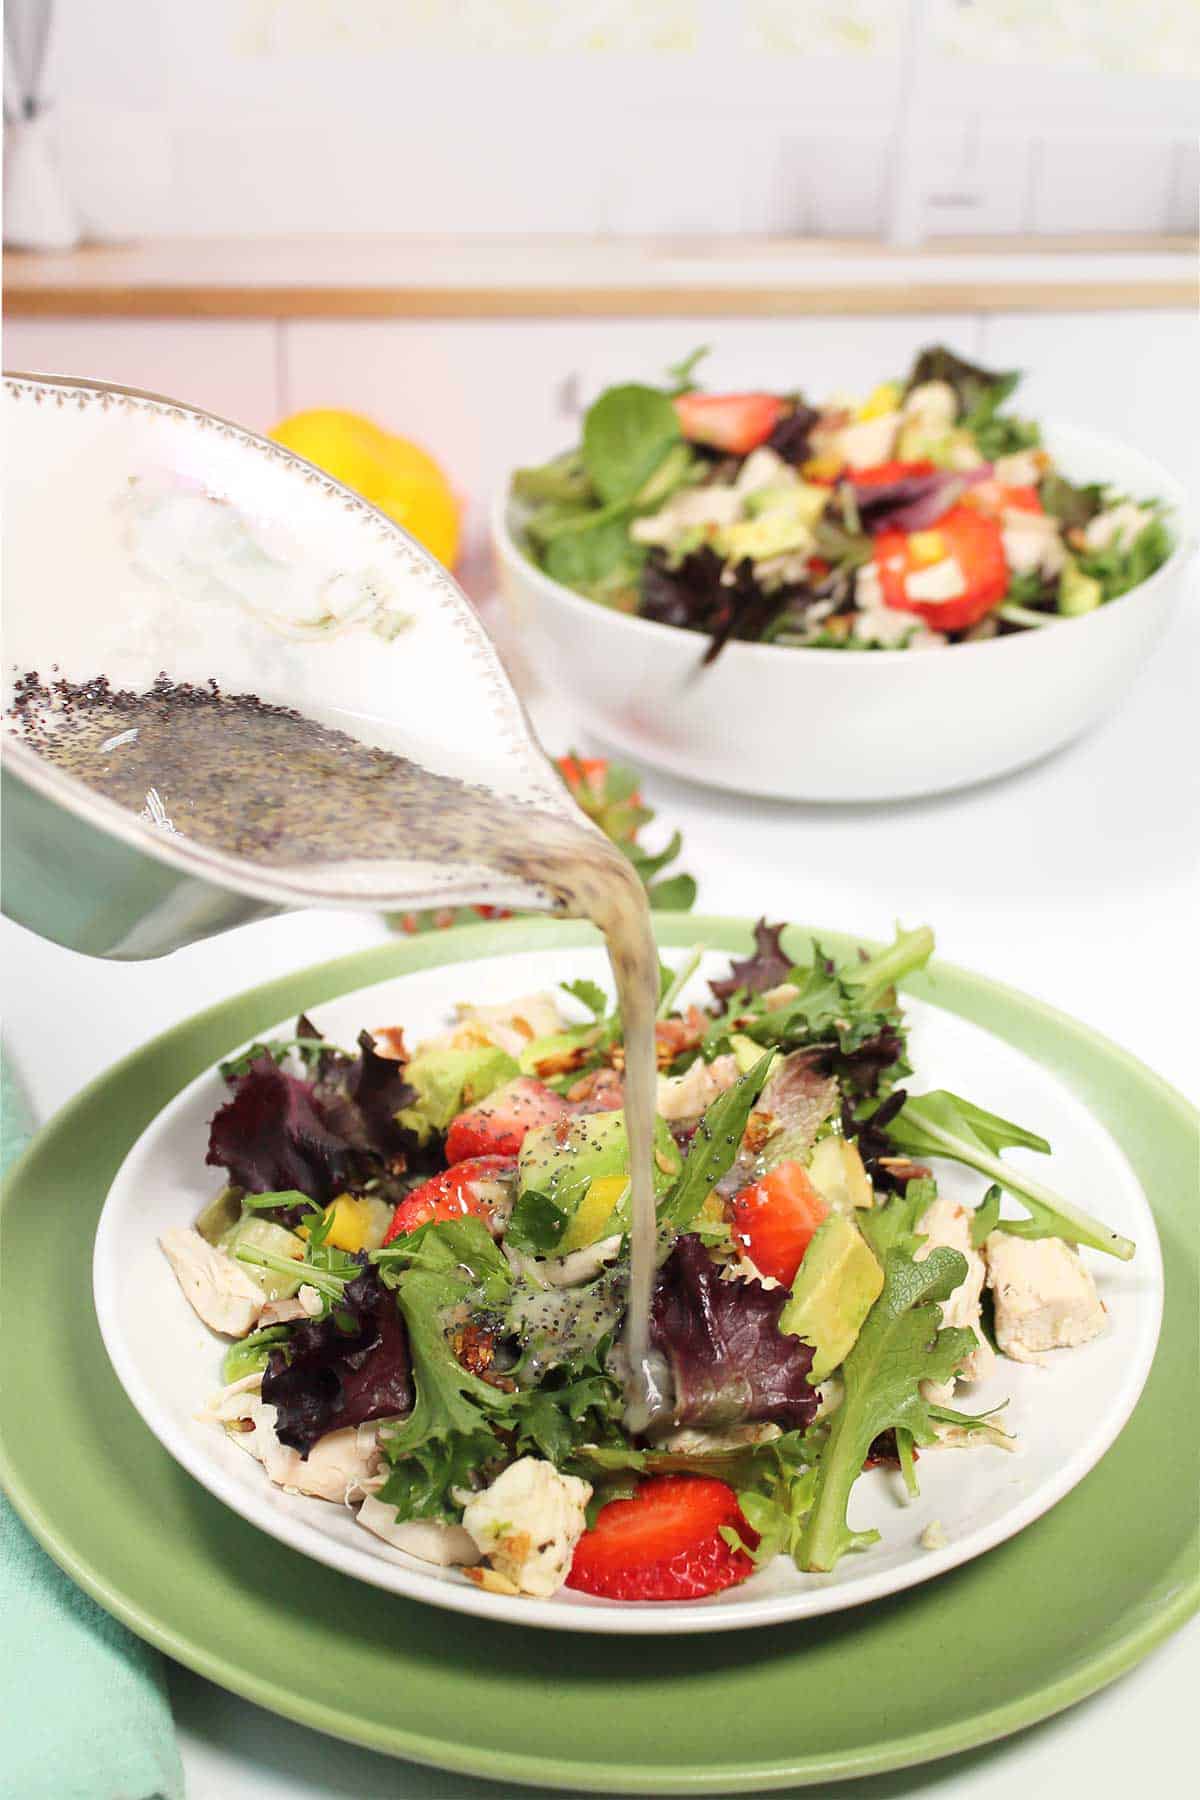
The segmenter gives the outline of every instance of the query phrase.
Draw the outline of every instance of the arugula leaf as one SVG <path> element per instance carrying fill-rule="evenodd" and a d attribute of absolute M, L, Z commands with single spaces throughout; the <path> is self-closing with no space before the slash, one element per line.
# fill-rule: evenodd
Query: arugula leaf
<path fill-rule="evenodd" d="M 666 372 L 669 393 L 673 396 L 694 391 L 698 384 L 692 379 L 699 364 L 711 354 L 711 346 L 704 345 L 696 348 L 678 362 L 667 367 Z"/>
<path fill-rule="evenodd" d="M 1134 1255 L 1135 1245 L 1033 1178 L 1002 1161 L 998 1153 L 1006 1147 L 1020 1145 L 1048 1153 L 1050 1146 L 1044 1138 L 962 1100 L 944 1089 L 914 1098 L 910 1096 L 887 1128 L 892 1141 L 905 1153 L 921 1157 L 938 1156 L 965 1164 L 999 1184 L 1027 1207 L 1034 1225 L 1042 1232 L 1128 1260 Z"/>
<path fill-rule="evenodd" d="M 608 998 L 604 991 L 597 983 L 585 978 L 580 978 L 573 981 L 560 983 L 561 990 L 579 1001 L 590 1012 L 597 1021 L 604 1020 L 608 1011 Z"/>
<path fill-rule="evenodd" d="M 1080 571 L 1100 582 L 1103 601 L 1107 602 L 1129 591 L 1149 578 L 1169 557 L 1173 548 L 1172 538 L 1163 517 L 1157 515 L 1147 523 L 1132 543 L 1124 546 L 1114 543 L 1097 550 L 1080 552 L 1077 559 Z"/>
<path fill-rule="evenodd" d="M 807 1571 L 831 1571 L 844 1553 L 878 1541 L 878 1532 L 854 1532 L 847 1523 L 849 1497 L 876 1437 L 890 1428 L 902 1428 L 919 1444 L 929 1444 L 937 1438 L 920 1386 L 923 1380 L 947 1380 L 976 1343 L 974 1332 L 961 1328 L 940 1328 L 940 1305 L 966 1275 L 966 1260 L 960 1253 L 940 1246 L 919 1264 L 901 1248 L 888 1251 L 884 1264 L 884 1286 L 842 1368 L 844 1398 L 829 1423 L 829 1436 L 817 1462 L 811 1506 L 798 1542 L 797 1563 Z"/>
<path fill-rule="evenodd" d="M 909 1256 L 913 1256 L 925 1238 L 917 1233 L 916 1225 L 937 1196 L 936 1182 L 928 1178 L 916 1178 L 908 1182 L 903 1191 L 895 1194 L 882 1204 L 859 1212 L 855 1221 L 881 1264 L 891 1250 L 898 1250 Z"/>
<path fill-rule="evenodd" d="M 1078 485 L 1074 484 L 1056 470 L 1051 469 L 1044 474 L 1039 484 L 1038 492 L 1044 511 L 1059 519 L 1064 530 L 1084 527 L 1102 509 L 1104 501 L 1104 487 L 1101 483 Z"/>
<path fill-rule="evenodd" d="M 769 1051 L 744 1075 L 707 1107 L 696 1129 L 682 1171 L 659 1205 L 659 1219 L 681 1232 L 687 1232 L 711 1190 L 734 1163 L 750 1113 L 766 1081 L 774 1056 Z"/>
<path fill-rule="evenodd" d="M 970 1236 L 972 1247 L 978 1250 L 982 1247 L 990 1233 L 997 1228 L 999 1221 L 1002 1190 L 998 1184 L 993 1183 L 986 1191 L 972 1218 L 970 1228 Z"/>
<path fill-rule="evenodd" d="M 579 450 L 571 450 L 553 458 L 543 465 L 518 469 L 513 476 L 512 489 L 515 497 L 531 502 L 582 502 L 592 498 L 591 484 Z"/>
<path fill-rule="evenodd" d="M 603 500 L 614 503 L 632 500 L 683 435 L 671 400 L 659 390 L 639 384 L 625 384 L 606 389 L 590 407 L 583 422 L 582 457 L 593 487 Z"/>

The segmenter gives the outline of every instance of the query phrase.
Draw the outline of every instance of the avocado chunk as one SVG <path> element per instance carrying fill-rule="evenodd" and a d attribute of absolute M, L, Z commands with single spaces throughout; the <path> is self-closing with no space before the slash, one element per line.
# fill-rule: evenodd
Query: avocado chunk
<path fill-rule="evenodd" d="M 819 1140 L 814 1147 L 808 1166 L 809 1180 L 832 1211 L 845 1213 L 851 1216 L 856 1208 L 869 1208 L 873 1203 L 873 1189 L 856 1145 L 834 1132 Z"/>
<path fill-rule="evenodd" d="M 883 1270 L 852 1220 L 844 1214 L 830 1213 L 812 1239 L 795 1278 L 790 1296 L 779 1318 L 779 1329 L 811 1344 L 815 1353 L 808 1380 L 816 1385 L 841 1364 L 854 1346 L 865 1319 L 883 1288 Z"/>
<path fill-rule="evenodd" d="M 469 1049 L 434 1049 L 415 1055 L 406 1066 L 405 1079 L 417 1091 L 417 1100 L 397 1113 L 396 1120 L 404 1128 L 414 1131 L 423 1144 L 435 1131 L 443 1131 L 459 1112 L 476 1103 L 520 1073 L 516 1060 L 497 1046 L 487 1045 Z"/>
<path fill-rule="evenodd" d="M 753 516 L 720 529 L 716 535 L 715 546 L 719 554 L 730 559 L 750 558 L 756 561 L 811 548 L 813 541 L 813 527 L 828 504 L 829 492 L 826 488 L 797 483 L 765 491 L 747 496 L 746 508 Z"/>
<path fill-rule="evenodd" d="M 1100 580 L 1084 573 L 1073 557 L 1067 555 L 1059 578 L 1058 599 L 1058 611 L 1064 616 L 1079 616 L 1096 609 L 1102 602 L 1102 585 Z"/>
<path fill-rule="evenodd" d="M 627 1127 L 623 1109 L 573 1118 L 533 1130 L 526 1134 L 519 1156 L 518 1193 L 535 1192 L 547 1197 L 569 1220 L 562 1243 L 567 1249 L 582 1248 L 572 1227 L 590 1187 L 604 1178 L 629 1176 Z M 664 1119 L 655 1121 L 653 1180 L 656 1196 L 665 1191 L 679 1174 L 683 1159 Z M 589 1207 L 587 1243 L 596 1242 L 627 1224 L 628 1200 L 619 1196 L 617 1203 L 598 1221 Z"/>

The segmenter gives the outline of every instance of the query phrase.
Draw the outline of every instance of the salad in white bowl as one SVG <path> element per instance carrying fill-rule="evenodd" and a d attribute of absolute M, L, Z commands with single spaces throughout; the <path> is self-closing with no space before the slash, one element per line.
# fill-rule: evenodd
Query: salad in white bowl
<path fill-rule="evenodd" d="M 1055 464 L 1037 422 L 1007 410 L 1019 373 L 992 373 L 937 345 L 920 351 L 906 377 L 882 381 L 867 397 L 840 395 L 813 405 L 799 392 L 708 393 L 692 383 L 697 356 L 680 365 L 667 388 L 631 383 L 606 389 L 587 411 L 578 448 L 512 478 L 526 552 L 547 575 L 599 604 L 707 636 L 709 661 L 732 639 L 800 648 L 856 650 L 940 647 L 1034 628 L 1091 612 L 1144 582 L 1171 554 L 1172 538 L 1162 497 L 1129 496 L 1098 480 L 1081 485 Z"/>

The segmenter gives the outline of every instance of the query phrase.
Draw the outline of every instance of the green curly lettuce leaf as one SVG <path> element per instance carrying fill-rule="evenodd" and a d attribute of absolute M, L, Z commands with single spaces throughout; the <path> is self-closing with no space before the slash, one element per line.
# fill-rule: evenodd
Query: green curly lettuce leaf
<path fill-rule="evenodd" d="M 842 1368 L 844 1399 L 830 1419 L 829 1435 L 819 1457 L 812 1485 L 812 1503 L 799 1536 L 795 1560 L 808 1571 L 831 1571 L 843 1555 L 879 1540 L 877 1531 L 852 1531 L 847 1521 L 848 1501 L 874 1440 L 887 1429 L 905 1430 L 918 1445 L 935 1442 L 936 1435 L 928 1404 L 920 1394 L 923 1380 L 946 1381 L 976 1344 L 974 1332 L 960 1328 L 940 1329 L 941 1305 L 966 1274 L 966 1260 L 959 1252 L 939 1247 L 919 1264 L 901 1248 L 888 1250 L 884 1264 L 884 1286 Z"/>

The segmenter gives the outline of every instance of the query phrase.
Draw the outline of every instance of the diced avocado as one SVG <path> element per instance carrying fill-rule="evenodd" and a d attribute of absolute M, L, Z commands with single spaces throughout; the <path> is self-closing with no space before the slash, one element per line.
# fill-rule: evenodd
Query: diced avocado
<path fill-rule="evenodd" d="M 1072 556 L 1067 555 L 1059 578 L 1058 597 L 1058 611 L 1065 616 L 1080 616 L 1098 608 L 1102 599 L 1102 584 L 1100 579 L 1086 575 Z"/>
<path fill-rule="evenodd" d="M 751 1039 L 739 1033 L 731 1033 L 729 1041 L 730 1049 L 737 1063 L 739 1074 L 746 1074 L 757 1065 L 763 1055 L 763 1047 Z M 768 1078 L 778 1062 L 778 1052 L 768 1069 Z"/>
<path fill-rule="evenodd" d="M 769 516 L 773 519 L 789 518 L 811 528 L 822 516 L 829 502 L 829 488 L 819 484 L 795 480 L 752 490 L 745 496 L 744 505 L 746 514 L 753 519 Z"/>
<path fill-rule="evenodd" d="M 570 1220 L 563 1241 L 564 1248 L 580 1248 L 573 1231 L 574 1219 L 592 1185 L 607 1177 L 628 1177 L 629 1171 L 627 1128 L 623 1109 L 577 1117 L 533 1130 L 526 1134 L 519 1156 L 519 1193 L 534 1191 L 548 1197 Z M 655 1121 L 653 1178 L 656 1195 L 662 1193 L 680 1173 L 682 1156 L 664 1120 Z M 619 1206 L 611 1209 L 585 1241 L 594 1242 L 625 1223 Z"/>
<path fill-rule="evenodd" d="M 415 1055 L 406 1066 L 405 1080 L 417 1090 L 417 1102 L 397 1112 L 397 1123 L 415 1132 L 422 1143 L 435 1131 L 444 1130 L 458 1113 L 488 1096 L 494 1089 L 521 1073 L 515 1059 L 498 1047 L 487 1045 L 468 1049 L 437 1049 Z"/>
<path fill-rule="evenodd" d="M 873 1190 L 857 1147 L 836 1133 L 832 1133 L 816 1142 L 808 1167 L 809 1179 L 832 1211 L 852 1215 L 855 1208 L 869 1208 L 873 1203 Z"/>
<path fill-rule="evenodd" d="M 779 1320 L 779 1330 L 799 1337 L 815 1349 L 809 1380 L 815 1385 L 839 1367 L 855 1344 L 868 1313 L 882 1290 L 884 1278 L 881 1266 L 850 1217 L 834 1212 L 827 1217 L 811 1240 Z"/>
<path fill-rule="evenodd" d="M 236 1260 L 237 1245 L 246 1245 L 303 1263 L 304 1243 L 296 1233 L 253 1212 L 248 1212 L 224 1235 L 219 1247 Z M 238 1263 L 239 1267 L 261 1288 L 269 1300 L 291 1298 L 303 1283 L 303 1271 L 299 1271 L 294 1279 L 277 1272 L 249 1264 Z"/>
<path fill-rule="evenodd" d="M 241 1189 L 235 1186 L 226 1186 L 201 1212 L 195 1222 L 195 1229 L 201 1237 L 214 1246 L 219 1244 L 224 1235 L 237 1225 L 242 1215 Z"/>

